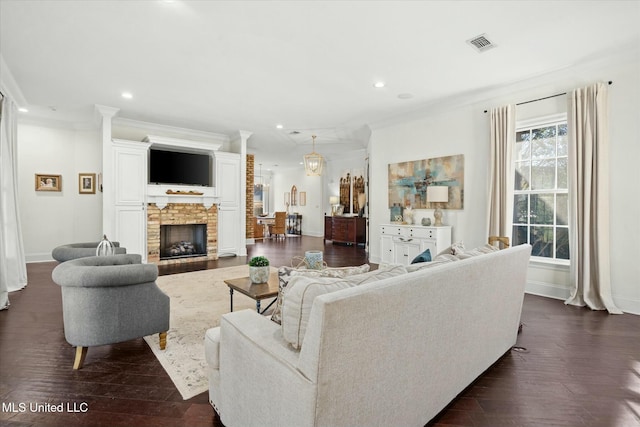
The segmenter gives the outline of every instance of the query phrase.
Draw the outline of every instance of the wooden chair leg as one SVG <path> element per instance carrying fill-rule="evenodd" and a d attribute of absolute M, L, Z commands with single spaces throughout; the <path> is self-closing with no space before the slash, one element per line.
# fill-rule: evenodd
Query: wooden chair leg
<path fill-rule="evenodd" d="M 159 333 L 159 345 L 161 350 L 165 350 L 166 346 L 166 344 L 167 332 L 163 332 Z"/>
<path fill-rule="evenodd" d="M 77 346 L 76 349 L 76 353 L 73 368 L 75 370 L 81 369 L 87 354 L 88 347 Z"/>

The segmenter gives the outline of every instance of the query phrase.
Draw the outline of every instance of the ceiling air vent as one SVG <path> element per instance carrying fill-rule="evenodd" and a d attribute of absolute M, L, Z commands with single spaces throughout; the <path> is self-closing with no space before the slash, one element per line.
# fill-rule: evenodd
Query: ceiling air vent
<path fill-rule="evenodd" d="M 485 33 L 475 37 L 471 39 L 467 40 L 467 43 L 474 47 L 477 52 L 483 52 L 490 49 L 494 48 L 496 45 L 491 42 L 487 37 Z"/>
<path fill-rule="evenodd" d="M 297 135 L 301 133 L 300 131 L 295 130 L 293 131 L 292 131 L 288 134 L 293 135 Z"/>

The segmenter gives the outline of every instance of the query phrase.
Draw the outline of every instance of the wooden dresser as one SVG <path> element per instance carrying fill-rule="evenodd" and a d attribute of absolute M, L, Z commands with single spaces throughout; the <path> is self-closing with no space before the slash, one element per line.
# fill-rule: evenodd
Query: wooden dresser
<path fill-rule="evenodd" d="M 354 244 L 366 244 L 366 218 L 362 217 L 329 216 L 325 216 L 324 236 L 324 240 L 330 240 L 334 242 Z"/>

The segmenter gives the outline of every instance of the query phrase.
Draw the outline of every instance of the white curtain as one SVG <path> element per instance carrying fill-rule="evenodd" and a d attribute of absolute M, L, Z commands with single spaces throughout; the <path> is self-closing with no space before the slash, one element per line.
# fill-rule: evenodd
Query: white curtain
<path fill-rule="evenodd" d="M 511 236 L 511 228 L 513 208 L 513 198 L 514 172 L 512 155 L 515 142 L 515 105 L 507 105 L 499 108 L 492 109 L 490 113 L 490 131 L 491 141 L 490 178 L 488 224 L 488 236 Z"/>
<path fill-rule="evenodd" d="M 587 306 L 595 310 L 608 310 L 610 314 L 622 314 L 621 310 L 613 304 L 610 277 L 609 226 L 609 165 L 608 102 L 607 85 L 602 83 L 575 90 L 568 94 L 569 177 L 569 232 L 571 265 L 570 272 L 572 283 L 571 295 L 564 303 L 574 305 Z"/>
<path fill-rule="evenodd" d="M 0 309 L 6 309 L 9 305 L 8 292 L 16 291 L 25 287 L 27 283 L 27 275 L 18 204 L 17 173 L 17 137 L 16 108 L 14 103 L 5 96 L 0 107 Z"/>

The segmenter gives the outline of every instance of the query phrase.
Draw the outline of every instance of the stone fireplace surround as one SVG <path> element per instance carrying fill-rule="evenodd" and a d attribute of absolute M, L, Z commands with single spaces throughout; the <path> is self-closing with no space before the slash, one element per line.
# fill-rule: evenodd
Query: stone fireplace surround
<path fill-rule="evenodd" d="M 218 259 L 217 250 L 217 205 L 213 205 L 207 209 L 202 203 L 167 203 L 162 210 L 154 202 L 147 205 L 147 258 L 149 263 L 154 263 L 161 265 L 213 260 Z M 160 260 L 160 225 L 181 225 L 184 224 L 207 224 L 207 252 L 206 256 L 200 256 L 176 259 Z"/>

